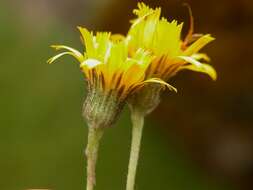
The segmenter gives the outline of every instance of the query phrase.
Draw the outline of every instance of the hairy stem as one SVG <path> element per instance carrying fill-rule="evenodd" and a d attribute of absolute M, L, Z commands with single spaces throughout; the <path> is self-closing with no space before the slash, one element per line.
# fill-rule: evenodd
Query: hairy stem
<path fill-rule="evenodd" d="M 140 148 L 142 136 L 142 134 L 144 123 L 144 115 L 138 111 L 132 110 L 131 115 L 132 122 L 133 126 L 132 131 L 132 140 L 131 145 L 130 158 L 129 162 L 128 169 L 127 181 L 126 190 L 134 190 L 135 180 L 137 167 L 138 163 Z"/>
<path fill-rule="evenodd" d="M 96 171 L 96 165 L 98 154 L 99 142 L 103 134 L 103 129 L 97 128 L 94 127 L 96 126 L 90 126 L 89 129 L 88 138 L 88 142 L 86 150 L 87 162 L 87 186 L 86 190 L 93 190 L 96 183 L 96 174 L 95 169 Z"/>

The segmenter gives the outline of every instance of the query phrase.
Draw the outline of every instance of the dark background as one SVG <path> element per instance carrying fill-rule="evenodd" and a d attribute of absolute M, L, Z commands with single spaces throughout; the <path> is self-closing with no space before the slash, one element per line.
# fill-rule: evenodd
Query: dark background
<path fill-rule="evenodd" d="M 55 53 L 48 46 L 52 44 L 64 44 L 81 49 L 82 48 L 76 26 L 81 25 L 93 30 L 102 30 L 125 34 L 129 26 L 129 20 L 133 17 L 131 13 L 137 2 L 133 0 L 21 0 L 0 1 L 0 190 L 22 190 L 30 188 L 46 188 L 56 190 L 78 190 L 85 189 L 85 167 L 84 150 L 87 139 L 87 127 L 81 116 L 81 109 L 85 94 L 84 80 L 77 65 L 71 58 L 67 57 L 53 65 L 47 65 L 46 60 Z M 195 20 L 195 31 L 199 33 L 211 33 L 217 39 L 204 49 L 212 59 L 211 63 L 218 71 L 218 80 L 214 82 L 204 75 L 187 71 L 180 73 L 169 82 L 178 88 L 179 93 L 164 92 L 162 104 L 146 120 L 137 180 L 137 189 L 144 190 L 164 189 L 183 190 L 253 190 L 253 65 L 252 61 L 253 27 L 253 0 L 192 0 L 187 2 L 191 5 Z M 100 151 L 97 174 L 97 190 L 113 190 L 124 189 L 127 169 L 131 132 L 128 109 L 127 108 L 116 126 L 106 131 Z M 185 21 L 184 35 L 189 25 L 188 11 L 179 0 L 155 1 L 144 1 L 153 6 L 162 6 L 163 15 L 170 19 L 174 18 L 180 21 Z"/>

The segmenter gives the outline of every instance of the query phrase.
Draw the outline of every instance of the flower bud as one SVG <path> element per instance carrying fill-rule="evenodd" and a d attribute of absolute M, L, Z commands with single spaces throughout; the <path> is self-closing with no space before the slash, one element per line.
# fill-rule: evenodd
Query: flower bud
<path fill-rule="evenodd" d="M 118 96 L 117 96 L 116 92 L 112 91 L 104 92 L 97 88 L 91 88 L 88 92 L 86 99 L 83 106 L 83 116 L 86 120 L 89 126 L 91 127 L 100 128 L 104 128 L 112 126 L 115 122 L 125 103 L 119 100 Z"/>
<path fill-rule="evenodd" d="M 146 85 L 135 94 L 129 98 L 128 103 L 131 110 L 133 110 L 133 109 L 139 112 L 140 113 L 144 114 L 144 116 L 149 114 L 150 113 L 159 105 L 160 101 L 160 95 L 162 87 L 161 84 L 158 84 L 153 83 Z"/>

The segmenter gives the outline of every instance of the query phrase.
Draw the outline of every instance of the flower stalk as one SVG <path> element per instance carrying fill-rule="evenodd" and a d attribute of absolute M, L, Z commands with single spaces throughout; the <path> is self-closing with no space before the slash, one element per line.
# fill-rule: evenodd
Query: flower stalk
<path fill-rule="evenodd" d="M 88 138 L 88 142 L 86 150 L 87 164 L 87 186 L 86 190 L 93 190 L 96 183 L 96 171 L 95 173 L 96 168 L 96 164 L 98 155 L 99 143 L 101 138 L 102 138 L 104 130 L 100 128 L 97 128 L 93 126 L 89 126 Z"/>
<path fill-rule="evenodd" d="M 160 84 L 149 84 L 144 87 L 138 92 L 138 97 L 136 94 L 133 96 L 129 98 L 128 103 L 129 106 L 131 111 L 132 131 L 132 135 L 131 146 L 129 163 L 128 170 L 127 181 L 126 190 L 134 190 L 136 174 L 138 163 L 141 145 L 142 136 L 144 125 L 145 116 L 152 112 L 159 104 L 160 102 L 160 95 L 162 87 Z"/>
<path fill-rule="evenodd" d="M 144 114 L 136 110 L 132 110 L 131 114 L 131 118 L 133 126 L 132 129 L 132 140 L 131 145 L 130 158 L 128 168 L 127 182 L 126 186 L 126 190 L 134 190 L 135 180 L 137 168 L 139 157 L 139 155 L 141 144 L 142 135 L 144 123 Z"/>

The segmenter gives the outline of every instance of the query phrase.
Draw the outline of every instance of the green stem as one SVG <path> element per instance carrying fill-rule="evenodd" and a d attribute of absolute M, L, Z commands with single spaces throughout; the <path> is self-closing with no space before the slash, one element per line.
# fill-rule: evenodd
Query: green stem
<path fill-rule="evenodd" d="M 97 128 L 94 127 L 96 126 L 89 126 L 88 140 L 87 149 L 86 147 L 87 165 L 87 186 L 86 190 L 93 190 L 96 183 L 96 173 L 95 173 L 97 158 L 98 154 L 99 142 L 103 134 L 103 129 Z"/>
<path fill-rule="evenodd" d="M 132 131 L 132 138 L 131 147 L 130 158 L 129 162 L 128 169 L 127 181 L 126 190 L 134 190 L 135 181 L 136 173 L 138 162 L 140 149 L 142 134 L 144 123 L 144 115 L 137 111 L 133 110 L 132 109 L 131 116 L 133 126 Z"/>

